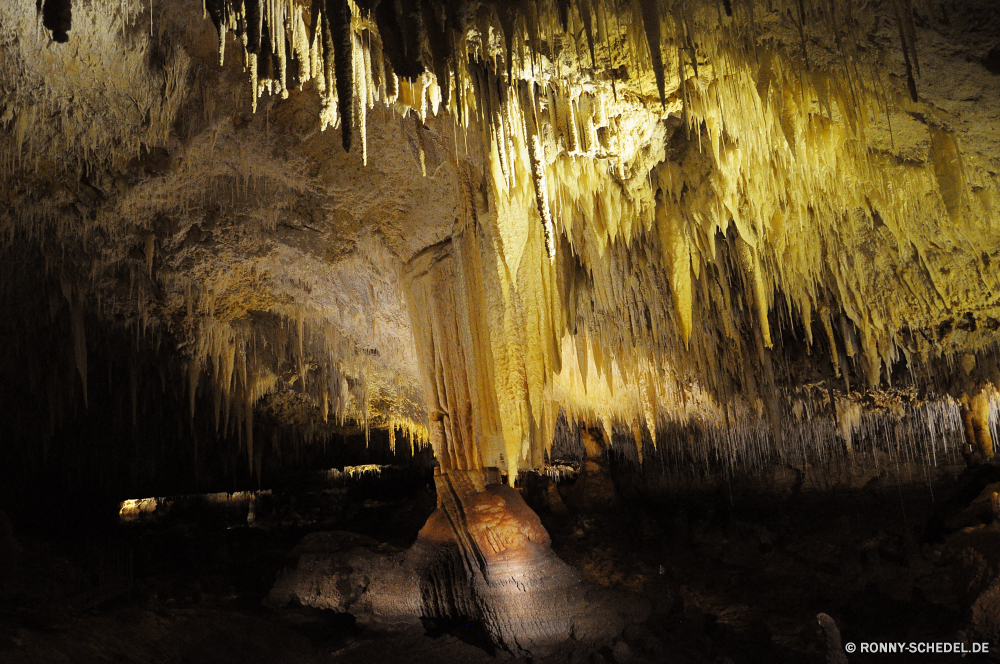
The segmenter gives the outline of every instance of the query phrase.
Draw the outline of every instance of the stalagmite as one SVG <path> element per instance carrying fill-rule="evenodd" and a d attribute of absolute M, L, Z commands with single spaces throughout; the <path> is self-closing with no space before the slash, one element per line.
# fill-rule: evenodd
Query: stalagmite
<path fill-rule="evenodd" d="M 207 1 L 224 71 L 236 71 L 250 87 L 252 102 L 223 100 L 211 89 L 189 90 L 191 56 L 127 28 L 140 10 L 102 1 L 74 8 L 73 45 L 106 44 L 93 63 L 50 45 L 30 7 L 2 9 L 5 62 L 0 117 L 4 173 L 21 183 L 53 169 L 70 176 L 57 204 L 10 222 L 9 237 L 36 237 L 44 227 L 83 247 L 101 234 L 122 245 L 76 268 L 98 285 L 128 274 L 129 300 L 110 298 L 108 307 L 141 334 L 154 329 L 183 343 L 183 385 L 197 419 L 202 394 L 222 431 L 244 435 L 251 458 L 263 455 L 253 411 L 288 390 L 299 395 L 325 424 L 352 422 L 428 433 L 445 469 L 499 468 L 509 481 L 543 463 L 560 412 L 612 432 L 645 426 L 656 447 L 641 450 L 646 461 L 684 425 L 725 434 L 725 444 L 706 440 L 692 456 L 731 468 L 737 458 L 763 464 L 788 452 L 788 439 L 832 453 L 847 425 L 817 397 L 800 397 L 782 374 L 785 350 L 830 348 L 825 401 L 848 400 L 852 391 L 896 388 L 903 365 L 914 376 L 951 361 L 972 382 L 990 380 L 991 363 L 964 361 L 991 352 L 993 223 L 1000 187 L 986 159 L 991 138 L 962 124 L 961 115 L 915 97 L 915 77 L 928 76 L 920 94 L 946 96 L 932 78 L 938 52 L 927 47 L 908 0 L 869 6 L 778 0 L 772 4 L 631 2 L 487 3 L 468 15 L 447 3 Z M 432 244 L 445 251 L 451 283 L 451 301 L 411 278 L 401 328 L 418 330 L 422 394 L 415 369 L 379 352 L 382 321 L 364 318 L 383 301 L 350 282 L 363 260 L 315 287 L 280 295 L 306 271 L 311 250 L 337 261 L 368 251 L 354 224 L 388 247 L 374 262 L 396 269 Z M 351 198 L 365 180 L 348 162 L 318 159 L 326 139 L 306 132 L 308 95 L 318 95 L 319 129 L 339 126 L 344 149 L 360 140 L 362 171 L 392 183 L 420 176 L 407 195 L 434 208 L 425 214 L 388 197 L 361 203 Z M 783 420 L 830 419 L 807 443 L 779 429 Z M 943 380 L 921 386 L 921 398 L 954 413 L 945 395 L 963 393 Z M 36 199 L 42 184 L 5 190 L 4 202 Z M 77 369 L 86 384 L 86 342 L 81 362 L 75 310 L 71 313 Z M 207 252 L 238 227 L 246 236 L 225 245 L 211 268 Z M 984 397 L 972 396 L 965 408 L 984 431 Z M 323 321 L 366 331 L 340 339 L 320 329 Z M 84 108 L 110 108 L 109 116 L 84 120 Z M 259 101 L 267 116 L 242 119 Z M 295 132 L 274 129 L 295 116 Z M 445 322 L 424 321 L 421 305 Z M 888 24 L 892 36 L 867 39 Z M 354 178 L 346 190 L 332 173 Z"/>
<path fill-rule="evenodd" d="M 485 486 L 544 468 L 561 421 L 604 432 L 598 451 L 695 477 L 824 464 L 863 469 L 869 459 L 952 462 L 966 440 L 970 457 L 992 457 L 996 368 L 996 217 L 1000 192 L 995 163 L 993 44 L 960 42 L 918 3 L 779 0 L 767 3 L 579 0 L 544 3 L 315 0 L 206 0 L 210 46 L 179 38 L 190 26 L 171 16 L 148 35 L 144 3 L 99 0 L 77 4 L 67 47 L 69 3 L 46 0 L 41 11 L 15 3 L 0 7 L 0 239 L 11 254 L 28 245 L 47 275 L 68 275 L 48 321 L 73 343 L 49 368 L 26 371 L 57 430 L 60 411 L 72 411 L 75 386 L 57 386 L 75 365 L 88 403 L 87 355 L 106 326 L 176 359 L 176 368 L 157 375 L 160 396 L 180 399 L 185 440 L 229 439 L 255 473 L 285 446 L 328 441 L 349 427 L 430 444 L 441 471 L 440 539 L 461 561 L 498 564 L 498 548 L 475 542 L 476 523 L 457 523 L 464 505 L 484 505 L 502 520 L 521 509 L 507 491 Z M 524 546 L 548 561 L 545 537 L 517 519 Z M 157 400 L 130 386 L 133 424 Z M 332 149 L 327 127 L 338 127 L 345 152 L 360 141 L 360 157 Z M 495 619 L 492 638 L 509 645 L 513 628 Z M 450 606 L 441 594 L 429 604 L 446 614 L 480 606 Z M 284 443 L 271 435 L 284 417 L 295 424 Z M 483 573 L 482 592 L 503 595 L 496 580 Z M 942 74 L 955 59 L 954 81 Z"/>

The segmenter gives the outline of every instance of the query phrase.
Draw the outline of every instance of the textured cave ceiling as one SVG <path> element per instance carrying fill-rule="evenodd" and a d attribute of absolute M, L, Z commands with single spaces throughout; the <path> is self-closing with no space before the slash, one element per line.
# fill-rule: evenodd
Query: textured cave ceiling
<path fill-rule="evenodd" d="M 7 439 L 43 441 L 92 401 L 97 372 L 125 431 L 172 399 L 216 436 L 235 437 L 251 466 L 282 445 L 277 434 L 255 447 L 263 421 L 301 445 L 350 428 L 386 428 L 421 443 L 431 440 L 443 465 L 500 468 L 509 475 L 543 464 L 560 417 L 633 433 L 638 447 L 692 444 L 692 428 L 725 433 L 712 453 L 750 463 L 799 447 L 844 446 L 869 411 L 962 430 L 990 456 L 1000 301 L 1000 10 L 992 0 L 572 0 L 497 2 L 418 0 L 73 1 L 16 2 L 0 6 L 0 213 L 4 403 L 12 404 Z"/>

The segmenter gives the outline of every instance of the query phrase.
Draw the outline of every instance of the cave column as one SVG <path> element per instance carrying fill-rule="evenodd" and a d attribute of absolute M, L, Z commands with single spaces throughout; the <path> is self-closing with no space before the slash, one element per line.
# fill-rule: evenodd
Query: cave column
<path fill-rule="evenodd" d="M 496 380 L 490 353 L 489 311 L 484 309 L 483 288 L 467 261 L 479 258 L 474 239 L 460 236 L 424 250 L 408 263 L 403 274 L 411 325 L 423 379 L 433 451 L 440 464 L 435 476 L 439 508 L 430 516 L 410 554 L 412 567 L 419 572 L 422 616 L 429 618 L 458 618 L 479 620 L 495 645 L 514 654 L 543 655 L 569 640 L 599 640 L 619 633 L 631 614 L 643 610 L 632 602 L 628 607 L 583 583 L 578 573 L 553 554 L 548 533 L 516 489 L 500 484 L 499 466 L 510 460 L 501 430 Z"/>
<path fill-rule="evenodd" d="M 457 275 L 451 251 L 451 240 L 429 248 L 419 254 L 408 264 L 405 276 L 408 308 L 423 381 L 432 447 L 443 473 L 454 471 L 482 471 L 483 463 L 476 437 L 474 388 L 470 388 L 466 343 L 467 335 L 462 328 L 459 307 L 467 303 L 460 303 L 455 287 Z"/>

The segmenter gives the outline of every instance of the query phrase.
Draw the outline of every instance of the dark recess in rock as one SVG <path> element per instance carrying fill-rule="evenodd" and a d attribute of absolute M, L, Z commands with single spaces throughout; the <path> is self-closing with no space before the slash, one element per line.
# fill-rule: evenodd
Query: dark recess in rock
<path fill-rule="evenodd" d="M 44 27 L 51 31 L 53 41 L 60 43 L 66 43 L 69 39 L 68 34 L 72 26 L 72 0 L 38 0 L 45 3 L 41 9 Z"/>
<path fill-rule="evenodd" d="M 983 66 L 991 73 L 995 75 L 1000 75 L 1000 45 L 999 45 L 992 48 L 984 57 L 982 61 Z"/>

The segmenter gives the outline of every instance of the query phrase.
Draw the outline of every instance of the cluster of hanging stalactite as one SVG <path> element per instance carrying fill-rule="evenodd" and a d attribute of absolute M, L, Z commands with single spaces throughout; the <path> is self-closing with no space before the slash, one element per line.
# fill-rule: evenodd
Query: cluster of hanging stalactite
<path fill-rule="evenodd" d="M 31 271 L 7 254 L 0 300 L 7 315 L 0 323 L 0 335 L 5 351 L 0 361 L 0 398 L 7 408 L 0 426 L 0 453 L 9 460 L 0 473 L 3 497 L 11 500 L 52 480 L 51 498 L 56 501 L 89 491 L 100 499 L 120 499 L 138 490 L 173 492 L 252 485 L 323 458 L 351 460 L 365 446 L 362 409 L 367 408 L 369 427 L 390 430 L 376 441 L 381 454 L 405 461 L 407 450 L 394 450 L 396 434 L 408 440 L 410 458 L 427 437 L 410 423 L 419 416 L 393 421 L 393 409 L 379 402 L 377 390 L 351 375 L 329 375 L 325 367 L 308 374 L 309 386 L 300 385 L 305 375 L 277 389 L 275 371 L 291 373 L 299 369 L 287 359 L 317 353 L 318 333 L 309 335 L 292 322 L 282 347 L 275 342 L 282 336 L 263 326 L 220 341 L 199 372 L 193 360 L 184 363 L 174 349 L 176 341 L 161 330 L 140 334 L 109 321 L 90 296 L 74 286 L 71 279 L 48 278 Z M 344 469 L 352 478 L 372 470 L 366 466 Z M 333 395 L 324 414 L 317 406 L 325 393 Z M 343 440 L 346 435 L 353 435 L 349 452 Z M 302 342 L 304 351 L 291 350 Z"/>
<path fill-rule="evenodd" d="M 922 110 L 914 77 L 919 68 L 911 3 L 859 7 L 844 3 L 732 3 L 652 2 L 481 3 L 475 11 L 453 12 L 450 4 L 423 3 L 346 4 L 367 55 L 337 50 L 337 32 L 330 31 L 333 57 L 351 57 L 352 95 L 426 113 L 427 103 L 397 99 L 400 47 L 413 41 L 384 38 L 407 19 L 422 48 L 402 52 L 424 68 L 418 79 L 468 136 L 478 134 L 490 151 L 487 167 L 496 224 L 455 242 L 459 292 L 473 309 L 494 301 L 500 313 L 486 323 L 459 322 L 455 353 L 487 358 L 494 396 L 479 396 L 478 379 L 469 379 L 474 418 L 448 434 L 456 466 L 500 465 L 515 475 L 518 463 L 538 465 L 560 406 L 596 421 L 644 419 L 655 444 L 658 419 L 699 399 L 721 428 L 733 419 L 762 415 L 773 425 L 787 414 L 772 392 L 781 377 L 771 351 L 784 335 L 802 346 L 825 348 L 832 369 L 826 378 L 865 389 L 892 383 L 894 366 L 924 366 L 943 352 L 992 353 L 996 343 L 986 330 L 953 340 L 940 333 L 942 322 L 978 308 L 981 300 L 967 284 L 984 284 L 977 261 L 999 249 L 989 230 L 997 179 L 963 165 L 956 137 L 937 119 L 920 126 L 921 164 L 899 163 L 908 136 L 892 127 L 894 117 Z M 924 267 L 940 258 L 926 230 L 929 222 L 967 251 L 969 259 L 940 270 Z M 888 81 L 889 57 L 902 49 L 906 84 Z M 343 135 L 362 125 L 358 114 L 340 118 Z M 744 413 L 728 402 L 738 397 L 763 404 Z M 317 31 L 312 46 L 328 58 L 326 31 Z M 425 366 L 439 366 L 443 332 Z M 299 19 L 274 14 L 268 20 L 299 26 Z M 886 40 L 884 25 L 895 25 L 897 41 Z M 307 7 L 285 8 L 304 22 Z M 872 253 L 881 263 L 851 264 Z M 327 78 L 325 91 L 345 88 Z M 673 387 L 695 376 L 696 386 Z M 877 27 L 886 10 L 892 21 Z"/>
<path fill-rule="evenodd" d="M 873 409 L 840 398 L 840 420 L 829 412 L 804 413 L 816 404 L 804 399 L 796 401 L 804 416 L 802 420 L 789 419 L 779 428 L 769 427 L 766 420 L 750 417 L 731 420 L 728 424 L 690 420 L 662 427 L 658 436 L 659 444 L 652 450 L 640 431 L 616 427 L 609 439 L 611 452 L 633 462 L 651 464 L 682 476 L 719 479 L 767 474 L 777 468 L 812 469 L 811 483 L 827 482 L 829 487 L 841 482 L 854 483 L 858 477 L 910 474 L 903 481 L 923 480 L 928 467 L 963 465 L 970 454 L 961 405 L 949 396 L 929 401 L 899 401 L 894 409 Z M 997 435 L 996 424 L 991 418 L 991 436 Z"/>
<path fill-rule="evenodd" d="M 447 279 L 411 266 L 407 293 L 423 373 L 466 384 L 455 398 L 426 404 L 432 424 L 458 417 L 455 402 L 470 406 L 448 433 L 455 467 L 501 466 L 512 479 L 520 468 L 542 465 L 561 410 L 576 421 L 635 430 L 659 447 L 665 428 L 694 421 L 717 433 L 747 421 L 741 444 L 720 433 L 696 457 L 706 462 L 726 453 L 750 463 L 764 456 L 759 439 L 784 456 L 783 439 L 753 433 L 794 416 L 796 405 L 782 402 L 777 387 L 813 380 L 848 390 L 895 383 L 904 362 L 914 374 L 962 356 L 938 383 L 920 384 L 930 395 L 955 392 L 974 438 L 989 430 L 990 392 L 977 389 L 996 373 L 984 357 L 995 351 L 996 307 L 987 294 L 1000 285 L 980 264 L 1000 254 L 991 219 L 1000 204 L 998 179 L 966 155 L 946 119 L 920 100 L 917 32 L 910 0 L 886 2 L 587 0 L 505 2 L 205 0 L 204 11 L 218 29 L 220 61 L 236 48 L 256 102 L 264 92 L 284 96 L 310 85 L 320 97 L 319 125 L 339 128 L 345 149 L 360 141 L 362 161 L 368 160 L 367 117 L 376 104 L 422 120 L 446 112 L 455 126 L 452 161 L 467 160 L 460 223 L 445 255 Z M 191 398 L 210 387 L 220 431 L 252 431 L 253 405 L 280 385 L 297 384 L 322 418 L 394 424 L 423 440 L 421 401 L 397 369 L 402 360 L 358 353 L 363 344 L 301 321 L 294 308 L 264 300 L 221 315 L 214 300 L 227 286 L 207 284 L 176 303 L 190 363 L 185 382 Z M 106 101 L 96 78 L 86 103 L 111 106 L 129 133 L 111 147 L 93 137 L 112 133 L 86 127 L 72 101 L 29 86 L 31 78 L 67 65 L 68 52 L 50 52 L 0 26 L 0 37 L 28 66 L 4 70 L 0 125 L 15 136 L 3 157 L 7 169 L 21 169 L 68 152 L 99 164 L 163 141 L 182 101 L 186 55 L 171 53 L 141 99 Z M 79 33 L 110 40 L 141 8 L 98 2 L 73 19 Z M 135 83 L 149 45 L 138 37 L 131 50 L 109 56 L 119 79 Z M 27 102 L 41 99 L 62 126 L 44 133 Z M 308 200 L 307 189 L 248 187 L 245 194 Z M 206 178 L 200 169 L 185 180 L 177 169 L 177 201 Z M 151 275 L 159 245 L 154 238 L 140 252 Z M 32 30 L 30 11 L 4 13 Z M 779 351 L 792 349 L 808 358 L 795 363 Z M 278 335 L 264 345 L 254 326 Z M 142 216 L 142 190 L 128 210 Z M 451 327 L 421 317 L 432 310 Z M 266 322 L 249 311 L 271 312 Z"/>
<path fill-rule="evenodd" d="M 138 156 L 144 147 L 165 144 L 188 91 L 190 58 L 181 48 L 153 48 L 150 36 L 135 26 L 143 11 L 143 3 L 100 1 L 91 3 L 77 3 L 72 40 L 64 44 L 52 44 L 47 34 L 51 29 L 58 40 L 69 28 L 69 0 L 47 0 L 42 7 L 42 16 L 36 15 L 34 3 L 7 2 L 0 9 L 0 50 L 5 54 L 0 72 L 0 129 L 10 134 L 0 147 L 0 169 L 6 173 L 29 170 L 120 168 L 127 161 Z"/>
<path fill-rule="evenodd" d="M 0 242 L 15 256 L 35 242 L 47 276 L 59 275 L 72 322 L 67 339 L 80 378 L 56 382 L 46 394 L 54 413 L 45 427 L 50 433 L 64 422 L 61 413 L 79 397 L 87 406 L 88 352 L 85 312 L 134 335 L 138 344 L 158 345 L 165 337 L 180 347 L 185 368 L 179 381 L 192 417 L 207 415 L 219 439 L 236 441 L 253 468 L 266 457 L 254 443 L 254 408 L 293 424 L 293 442 L 323 440 L 339 427 L 386 428 L 417 446 L 426 441 L 419 391 L 395 375 L 408 362 L 386 321 L 384 301 L 394 297 L 351 281 L 358 265 L 344 265 L 323 275 L 337 286 L 341 306 L 333 315 L 275 297 L 274 290 L 292 287 L 267 276 L 276 266 L 213 248 L 211 266 L 188 259 L 179 270 L 177 252 L 199 251 L 198 238 L 212 238 L 203 228 L 221 225 L 220 233 L 258 237 L 275 229 L 274 205 L 304 198 L 311 191 L 298 161 L 275 166 L 259 157 L 269 149 L 265 141 L 237 141 L 232 125 L 211 125 L 212 93 L 190 89 L 189 55 L 164 36 L 151 34 L 144 3 L 97 2 L 77 6 L 71 41 L 53 46 L 43 30 L 49 24 L 26 3 L 0 6 L 0 46 L 4 55 L 0 76 L 0 167 L 9 180 L 0 217 Z M 163 148 L 182 124 L 203 136 L 171 163 Z M 125 383 L 134 394 L 149 376 Z M 205 117 L 192 121 L 194 103 Z"/>

